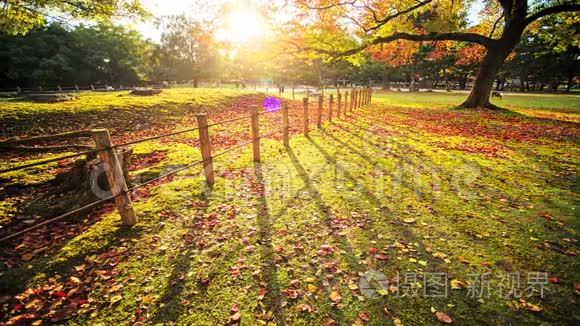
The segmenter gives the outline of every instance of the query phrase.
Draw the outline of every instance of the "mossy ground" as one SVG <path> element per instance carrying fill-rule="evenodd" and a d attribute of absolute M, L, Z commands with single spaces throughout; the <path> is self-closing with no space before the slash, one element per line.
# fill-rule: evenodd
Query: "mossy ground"
<path fill-rule="evenodd" d="M 206 188 L 200 169 L 192 169 L 134 195 L 139 224 L 130 230 L 120 226 L 118 213 L 107 208 L 97 220 L 83 225 L 85 231 L 68 238 L 52 253 L 27 261 L 16 261 L 15 267 L 2 271 L 2 287 L 13 291 L 27 288 L 48 290 L 25 296 L 24 305 L 41 296 L 58 310 L 77 299 L 66 323 L 104 325 L 125 323 L 202 325 L 225 324 L 232 315 L 231 306 L 238 306 L 243 324 L 270 324 L 309 325 L 322 323 L 385 325 L 399 321 L 405 325 L 436 325 L 435 310 L 447 313 L 457 325 L 538 324 L 576 324 L 580 316 L 575 287 L 579 280 L 576 237 L 580 226 L 577 217 L 577 124 L 528 116 L 520 114 L 459 110 L 450 108 L 398 107 L 388 104 L 390 93 L 376 94 L 373 103 L 317 130 L 313 122 L 309 138 L 296 133 L 285 148 L 277 136 L 262 141 L 262 164 L 254 164 L 249 146 L 215 159 L 216 185 Z M 154 142 L 134 147 L 138 155 L 164 152 L 154 163 L 133 172 L 133 176 L 162 173 L 164 169 L 200 159 L 195 144 L 183 138 L 170 142 Z M 360 290 L 361 280 L 370 271 L 380 272 L 389 282 L 401 281 L 396 287 L 365 296 Z M 446 274 L 447 297 L 426 297 L 424 281 L 440 273 Z M 247 134 L 249 122 L 242 120 L 212 133 L 216 140 L 228 133 Z M 535 271 L 547 273 L 545 298 L 527 283 Z M 504 295 L 507 273 L 518 273 L 522 280 L 516 288 L 526 295 Z M 477 284 L 471 277 L 485 274 L 489 281 L 489 295 L 470 297 Z M 14 304 L 2 305 L 2 312 L 13 316 L 37 309 L 40 302 L 13 312 Z M 277 118 L 264 123 L 263 133 L 279 126 Z M 217 144 L 214 154 L 231 145 L 227 137 Z M 299 125 L 300 106 L 293 108 L 292 121 Z M 67 292 L 66 298 L 56 298 L 52 293 Z M 450 289 L 452 283 L 464 289 Z"/>

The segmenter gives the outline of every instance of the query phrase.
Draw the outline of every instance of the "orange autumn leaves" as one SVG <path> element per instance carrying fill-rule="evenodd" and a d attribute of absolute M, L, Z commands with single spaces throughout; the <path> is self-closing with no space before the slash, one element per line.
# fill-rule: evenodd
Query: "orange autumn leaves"
<path fill-rule="evenodd" d="M 411 64 L 414 56 L 420 46 L 419 42 L 400 40 L 371 47 L 369 50 L 371 57 L 374 61 L 384 62 L 389 67 L 398 67 L 396 66 Z"/>
<path fill-rule="evenodd" d="M 421 42 L 417 42 L 402 40 L 393 41 L 393 42 L 377 45 L 369 48 L 368 51 L 373 61 L 384 62 L 386 66 L 392 68 L 404 65 L 412 64 L 415 56 L 418 52 L 421 46 Z M 453 41 L 439 41 L 432 42 L 430 51 L 425 54 L 425 59 L 430 60 L 440 60 L 449 55 L 455 55 L 456 59 L 455 64 L 460 66 L 480 63 L 486 52 L 485 48 L 478 44 L 468 44 L 461 46 L 457 46 Z"/>

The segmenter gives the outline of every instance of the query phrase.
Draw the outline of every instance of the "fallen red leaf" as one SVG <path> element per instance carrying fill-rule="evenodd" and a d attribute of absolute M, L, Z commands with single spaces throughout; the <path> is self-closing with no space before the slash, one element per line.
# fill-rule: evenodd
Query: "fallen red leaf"
<path fill-rule="evenodd" d="M 374 259 L 383 260 L 387 260 L 388 258 L 385 254 L 381 253 L 382 254 L 378 254 L 374 256 L 376 258 Z"/>
<path fill-rule="evenodd" d="M 439 322 L 443 323 L 447 323 L 448 324 L 452 323 L 452 319 L 446 314 L 443 312 L 438 311 L 437 313 L 436 311 L 436 316 Z"/>

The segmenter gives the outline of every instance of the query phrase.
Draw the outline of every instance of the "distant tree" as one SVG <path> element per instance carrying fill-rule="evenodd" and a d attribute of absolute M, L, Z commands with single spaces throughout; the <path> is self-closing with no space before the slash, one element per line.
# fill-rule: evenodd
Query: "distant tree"
<path fill-rule="evenodd" d="M 185 80 L 193 79 L 193 87 L 198 87 L 199 80 L 209 76 L 216 75 L 216 71 L 218 56 L 218 49 L 214 40 L 211 28 L 202 22 L 190 19 L 184 15 L 166 17 L 164 22 L 165 30 L 161 38 L 161 48 L 163 59 L 163 63 L 168 66 L 174 79 Z"/>
<path fill-rule="evenodd" d="M 522 40 L 506 63 L 501 72 L 502 75 L 519 79 L 521 91 L 531 89 L 543 90 L 547 86 L 548 91 L 556 91 L 559 85 L 565 83 L 567 91 L 571 88 L 574 78 L 580 75 L 580 41 L 577 36 L 580 31 L 580 16 L 571 14 L 567 15 L 562 14 L 545 18 L 541 24 L 534 24 L 526 32 Z"/>
<path fill-rule="evenodd" d="M 47 20 L 65 23 L 69 18 L 94 20 L 102 22 L 110 20 L 113 17 L 142 17 L 148 14 L 143 8 L 138 0 L 100 0 L 96 1 L 78 0 L 0 0 L 0 33 L 11 35 L 25 34 L 37 27 L 44 26 Z"/>
<path fill-rule="evenodd" d="M 79 26 L 73 29 L 54 23 L 45 28 L 38 28 L 23 36 L 0 35 L 0 84 L 4 86 L 34 86 L 59 84 L 64 86 L 96 84 L 101 83 L 137 83 L 143 80 L 147 80 L 150 73 L 153 44 L 143 39 L 138 32 L 126 29 L 125 27 L 104 23 L 93 26 Z"/>

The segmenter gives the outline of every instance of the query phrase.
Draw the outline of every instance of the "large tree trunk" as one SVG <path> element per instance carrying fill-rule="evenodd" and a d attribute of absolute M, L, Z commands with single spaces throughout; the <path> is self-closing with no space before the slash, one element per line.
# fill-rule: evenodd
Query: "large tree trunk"
<path fill-rule="evenodd" d="M 574 76 L 573 72 L 571 71 L 569 71 L 567 80 L 566 89 L 565 91 L 568 92 L 570 92 Z"/>
<path fill-rule="evenodd" d="M 390 90 L 390 78 L 388 73 L 386 73 L 383 77 L 382 85 L 382 89 L 389 90 Z"/>
<path fill-rule="evenodd" d="M 494 81 L 500 68 L 510 53 L 518 43 L 525 27 L 523 20 L 514 22 L 508 23 L 501 37 L 497 43 L 487 48 L 487 51 L 479 68 L 474 85 L 468 98 L 461 106 L 467 108 L 497 108 L 489 102 L 490 94 L 493 88 Z"/>
<path fill-rule="evenodd" d="M 502 53 L 506 51 L 501 51 L 497 48 L 489 48 L 478 71 L 474 85 L 468 98 L 462 105 L 463 107 L 470 108 L 480 108 L 491 107 L 489 100 L 490 94 L 492 90 L 494 81 L 498 71 L 507 56 Z"/>

